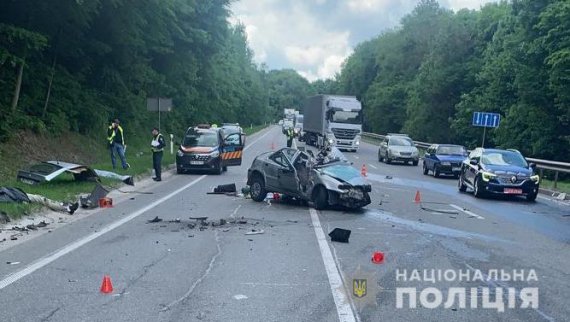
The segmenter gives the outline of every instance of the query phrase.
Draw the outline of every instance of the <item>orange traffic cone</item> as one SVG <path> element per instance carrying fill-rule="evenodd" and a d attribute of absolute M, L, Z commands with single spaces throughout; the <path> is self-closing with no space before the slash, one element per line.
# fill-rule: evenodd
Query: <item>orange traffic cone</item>
<path fill-rule="evenodd" d="M 365 177 L 367 176 L 367 169 L 365 164 L 363 164 L 361 170 L 361 175 Z"/>
<path fill-rule="evenodd" d="M 384 253 L 383 253 L 379 251 L 375 251 L 373 254 L 371 261 L 376 264 L 382 264 L 384 260 Z"/>
<path fill-rule="evenodd" d="M 421 195 L 419 190 L 417 190 L 414 200 L 415 203 L 417 204 L 421 203 Z"/>
<path fill-rule="evenodd" d="M 107 294 L 113 292 L 113 288 L 110 276 L 106 275 L 105 275 L 103 279 L 103 280 L 100 291 L 103 293 Z"/>

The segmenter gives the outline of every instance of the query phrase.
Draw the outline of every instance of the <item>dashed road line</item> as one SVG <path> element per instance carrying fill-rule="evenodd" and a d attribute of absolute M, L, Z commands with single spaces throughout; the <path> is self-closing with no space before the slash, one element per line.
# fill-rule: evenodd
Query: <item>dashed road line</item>
<path fill-rule="evenodd" d="M 368 165 L 374 169 L 379 169 L 377 167 L 372 164 L 370 164 Z"/>

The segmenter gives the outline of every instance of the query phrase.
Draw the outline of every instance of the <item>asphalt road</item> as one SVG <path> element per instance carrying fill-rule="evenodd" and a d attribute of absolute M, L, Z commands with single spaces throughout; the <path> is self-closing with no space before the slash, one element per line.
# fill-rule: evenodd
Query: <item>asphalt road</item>
<path fill-rule="evenodd" d="M 421 167 L 379 164 L 374 145 L 364 144 L 357 153 L 346 153 L 356 168 L 367 165 L 367 178 L 373 186 L 372 203 L 360 211 L 327 210 L 317 212 L 305 206 L 283 202 L 259 203 L 244 198 L 205 194 L 219 184 L 235 183 L 240 187 L 245 185 L 247 170 L 256 154 L 285 145 L 285 139 L 276 126 L 249 137 L 242 167 L 233 167 L 221 175 L 171 175 L 162 182 L 137 185 L 136 190 L 153 193 L 122 195 L 114 206 L 0 252 L 0 321 L 362 321 L 409 321 L 414 320 L 447 321 L 515 320 L 526 321 L 565 321 L 570 314 L 566 299 L 570 296 L 570 247 L 570 205 L 542 197 L 535 203 L 510 199 L 477 200 L 470 193 L 458 193 L 455 179 L 437 179 L 422 175 Z M 494 302 L 497 287 L 521 289 L 531 287 L 539 290 L 539 305 L 535 308 L 521 308 L 521 294 L 515 296 L 516 308 L 505 307 L 504 313 L 492 308 L 482 308 L 483 289 L 490 288 Z M 455 297 L 449 307 L 428 308 L 419 301 L 422 290 L 431 287 L 440 290 L 446 303 L 450 288 L 476 288 L 478 308 L 463 308 Z M 470 273 L 480 270 L 487 276 L 482 280 L 402 281 L 396 274 L 426 269 Z M 187 226 L 203 215 L 212 220 L 238 218 L 248 223 L 235 223 L 201 230 Z M 488 278 L 492 270 L 536 272 L 536 278 L 529 281 Z M 397 291 L 402 288 L 417 288 L 417 308 L 402 307 L 397 307 Z M 332 243 L 324 236 L 335 227 L 352 230 L 349 243 Z M 360 298 L 353 295 L 352 281 L 367 278 L 367 294 Z M 113 294 L 101 294 L 99 290 L 104 275 L 110 275 L 114 288 Z M 370 261 L 373 251 L 383 251 L 385 259 L 381 265 Z M 146 223 L 156 215 L 164 220 L 159 223 Z M 263 230 L 264 234 L 244 235 L 253 229 Z M 418 190 L 421 195 L 421 206 L 413 201 Z M 8 261 L 19 261 L 19 265 L 6 265 Z M 467 302 L 474 300 L 467 294 Z"/>

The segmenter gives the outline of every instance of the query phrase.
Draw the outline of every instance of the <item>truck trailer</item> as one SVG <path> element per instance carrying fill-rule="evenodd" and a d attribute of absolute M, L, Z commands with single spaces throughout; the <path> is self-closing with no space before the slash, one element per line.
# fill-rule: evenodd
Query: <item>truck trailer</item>
<path fill-rule="evenodd" d="M 330 144 L 342 150 L 358 151 L 362 130 L 362 106 L 355 96 L 321 95 L 316 95 L 306 99 L 304 103 L 304 118 L 303 129 L 305 133 L 304 138 L 307 144 L 316 146 L 320 148 L 326 144 Z"/>

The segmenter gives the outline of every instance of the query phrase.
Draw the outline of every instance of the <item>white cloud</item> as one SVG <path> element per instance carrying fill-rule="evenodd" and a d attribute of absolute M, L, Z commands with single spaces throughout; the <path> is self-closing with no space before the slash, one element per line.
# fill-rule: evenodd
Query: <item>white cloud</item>
<path fill-rule="evenodd" d="M 342 63 L 352 52 L 354 46 L 379 34 L 386 29 L 396 27 L 403 16 L 411 12 L 418 2 L 417 0 L 240 0 L 232 3 L 233 16 L 229 19 L 232 24 L 240 23 L 244 24 L 250 47 L 254 51 L 256 63 L 266 63 L 270 69 L 293 68 L 300 74 L 310 80 L 320 79 L 333 77 L 340 69 Z M 442 6 L 456 10 L 463 8 L 476 9 L 488 2 L 497 0 L 439 0 Z"/>
<path fill-rule="evenodd" d="M 348 0 L 346 4 L 351 11 L 356 12 L 372 12 L 370 11 L 376 12 L 387 7 L 391 5 L 393 1 L 385 0 Z"/>

